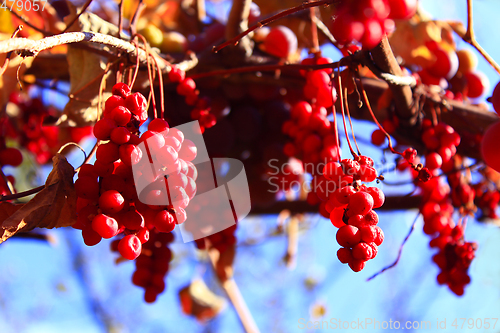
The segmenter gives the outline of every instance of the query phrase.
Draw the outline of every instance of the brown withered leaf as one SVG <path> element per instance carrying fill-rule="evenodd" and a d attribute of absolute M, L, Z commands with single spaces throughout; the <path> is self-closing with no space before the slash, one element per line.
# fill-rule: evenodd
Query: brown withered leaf
<path fill-rule="evenodd" d="M 56 125 L 72 126 L 70 127 L 91 125 L 97 120 L 97 106 L 102 75 L 104 75 L 106 65 L 105 58 L 89 51 L 71 46 L 68 46 L 67 59 L 69 68 L 70 84 L 70 93 L 69 91 L 70 100 L 65 107 L 63 114 Z M 109 75 L 107 79 L 106 87 L 110 90 L 114 82 L 114 75 Z M 108 91 L 103 93 L 103 102 L 112 94 Z"/>
<path fill-rule="evenodd" d="M 53 159 L 53 168 L 46 181 L 45 188 L 26 204 L 16 205 L 5 203 L 0 204 L 0 218 L 2 218 L 0 228 L 0 244 L 17 233 L 31 230 L 37 227 L 42 228 L 51 228 L 69 226 L 73 224 L 76 220 L 76 195 L 73 183 L 74 168 L 69 164 L 64 156 L 58 153 Z"/>
<path fill-rule="evenodd" d="M 0 77 L 0 108 L 7 104 L 10 94 L 15 91 L 19 90 L 19 85 L 18 81 L 17 76 L 22 77 L 26 69 L 30 67 L 33 61 L 33 57 L 29 57 L 24 59 L 22 57 L 12 54 L 11 58 L 9 62 L 8 66 L 5 71 Z M 6 54 L 0 54 L 0 67 L 3 66 L 6 58 Z M 0 35 L 0 40 L 2 37 Z"/>
<path fill-rule="evenodd" d="M 102 76 L 104 75 L 108 59 L 91 51 L 75 46 L 69 45 L 67 53 L 68 70 L 70 78 L 70 89 L 69 94 L 70 100 L 67 104 L 61 117 L 55 125 L 72 126 L 70 127 L 91 125 L 97 120 L 97 105 L 99 98 L 99 92 Z M 71 27 L 70 31 L 85 31 L 96 32 L 116 36 L 118 33 L 118 28 L 114 25 L 105 21 L 94 14 L 88 13 L 84 13 L 79 18 Z M 109 75 L 106 80 L 105 91 L 103 94 L 103 101 L 107 99 L 112 94 L 110 92 L 115 80 L 113 75 Z M 70 14 L 65 19 L 66 21 L 71 20 L 77 12 L 77 8 L 69 3 Z M 109 46 L 92 44 L 92 47 L 104 51 L 109 50 Z"/>
<path fill-rule="evenodd" d="M 196 317 L 199 321 L 203 321 L 211 319 L 219 313 L 226 307 L 226 303 L 225 299 L 213 293 L 202 280 L 196 279 L 189 285 L 179 291 L 179 297 L 183 313 Z"/>

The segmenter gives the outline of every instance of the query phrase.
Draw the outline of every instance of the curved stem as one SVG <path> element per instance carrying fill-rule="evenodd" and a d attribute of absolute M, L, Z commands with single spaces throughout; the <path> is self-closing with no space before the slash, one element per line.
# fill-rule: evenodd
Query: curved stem
<path fill-rule="evenodd" d="M 45 188 L 45 185 L 43 185 L 36 188 L 26 191 L 8 195 L 4 195 L 0 196 L 0 202 L 17 199 L 19 198 L 28 196 L 39 192 Z"/>

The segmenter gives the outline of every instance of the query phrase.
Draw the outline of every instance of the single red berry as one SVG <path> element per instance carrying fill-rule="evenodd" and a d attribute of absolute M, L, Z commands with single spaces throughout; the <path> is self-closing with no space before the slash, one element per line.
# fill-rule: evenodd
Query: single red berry
<path fill-rule="evenodd" d="M 348 208 L 353 215 L 364 215 L 368 213 L 373 207 L 374 203 L 373 197 L 369 194 L 365 192 L 357 192 L 349 197 L 349 201 Z"/>
<path fill-rule="evenodd" d="M 98 233 L 102 238 L 108 239 L 113 237 L 117 234 L 118 230 L 118 222 L 113 218 L 109 216 L 102 214 L 97 214 L 92 221 L 92 229 Z"/>
<path fill-rule="evenodd" d="M 112 88 L 112 93 L 113 95 L 117 95 L 123 98 L 126 98 L 131 92 L 130 88 L 127 84 L 120 82 L 118 83 L 116 83 Z"/>
<path fill-rule="evenodd" d="M 366 261 L 372 258 L 372 249 L 367 243 L 361 242 L 357 244 L 352 248 L 352 254 L 355 259 Z"/>
<path fill-rule="evenodd" d="M 345 247 L 350 248 L 360 242 L 361 238 L 361 236 L 358 228 L 354 226 L 350 225 L 343 225 L 337 232 L 336 237 L 337 241 L 341 246 Z"/>
<path fill-rule="evenodd" d="M 118 248 L 119 252 L 125 259 L 132 260 L 136 259 L 140 254 L 142 249 L 142 245 L 138 237 L 134 235 L 128 235 L 123 238 L 119 241 Z"/>

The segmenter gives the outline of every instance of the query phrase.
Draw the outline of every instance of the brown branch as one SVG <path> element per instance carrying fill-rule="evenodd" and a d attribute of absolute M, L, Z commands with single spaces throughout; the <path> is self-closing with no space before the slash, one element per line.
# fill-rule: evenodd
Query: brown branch
<path fill-rule="evenodd" d="M 13 38 L 6 40 L 0 42 L 0 53 L 7 53 L 13 51 L 17 51 L 23 56 L 36 56 L 42 51 L 50 49 L 56 46 L 74 43 L 87 42 L 107 45 L 126 52 L 133 59 L 138 54 L 141 63 L 147 63 L 149 55 L 142 48 L 137 48 L 131 43 L 115 37 L 103 34 L 90 32 L 70 32 L 43 38 L 40 40 L 33 40 L 25 38 Z M 176 66 L 185 71 L 190 69 L 197 65 L 197 59 L 195 55 L 191 53 L 189 59 L 178 64 Z M 170 73 L 171 65 L 157 54 L 153 53 L 155 59 L 164 74 Z"/>
<path fill-rule="evenodd" d="M 231 8 L 226 26 L 225 35 L 226 40 L 228 40 L 248 29 L 248 19 L 250 12 L 250 6 L 253 0 L 233 0 Z M 240 40 L 238 44 L 240 49 L 244 49 L 246 56 L 250 56 L 252 53 L 252 47 L 250 39 L 247 37 L 245 37 Z"/>
<path fill-rule="evenodd" d="M 411 126 L 415 124 L 417 119 L 417 111 L 413 104 L 413 94 L 411 88 L 408 86 L 403 85 L 403 86 L 390 83 L 389 86 L 394 96 L 397 115 L 403 125 L 407 126 Z M 381 72 L 391 74 L 397 76 L 402 76 L 402 71 L 391 49 L 387 36 L 385 36 L 379 44 L 374 48 L 370 52 L 372 56 L 374 65 L 379 68 Z M 370 64 L 370 60 L 366 63 Z"/>
<path fill-rule="evenodd" d="M 274 214 L 278 214 L 285 209 L 290 211 L 292 214 L 303 213 L 318 213 L 318 206 L 308 204 L 307 201 L 279 201 L 274 203 L 268 207 L 253 207 L 250 213 L 251 215 Z M 386 196 L 384 205 L 376 210 L 378 211 L 391 210 L 405 210 L 418 208 L 420 206 L 422 198 L 419 196 Z"/>

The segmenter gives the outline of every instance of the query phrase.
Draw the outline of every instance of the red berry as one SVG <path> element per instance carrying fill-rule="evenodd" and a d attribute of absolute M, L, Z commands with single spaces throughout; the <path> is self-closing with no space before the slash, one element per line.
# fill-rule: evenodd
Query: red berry
<path fill-rule="evenodd" d="M 337 256 L 340 262 L 344 264 L 346 264 L 353 260 L 353 257 L 350 249 L 343 247 L 341 247 L 337 252 Z"/>
<path fill-rule="evenodd" d="M 266 52 L 277 57 L 282 58 L 286 58 L 297 51 L 298 43 L 297 38 L 293 31 L 287 27 L 283 26 L 279 26 L 272 28 L 265 38 L 263 44 Z"/>
<path fill-rule="evenodd" d="M 119 153 L 119 146 L 116 144 L 112 142 L 107 142 L 109 143 L 99 145 L 96 151 L 96 159 L 98 160 L 102 163 L 107 164 L 112 163 L 116 161 L 120 158 Z"/>
<path fill-rule="evenodd" d="M 123 98 L 126 98 L 131 92 L 130 88 L 127 84 L 119 82 L 120 83 L 116 83 L 112 88 L 112 93 L 113 95 L 117 95 Z"/>
<path fill-rule="evenodd" d="M 355 272 L 359 272 L 359 271 L 363 270 L 366 264 L 366 262 L 362 260 L 354 259 L 352 261 L 348 263 L 350 268 Z"/>
<path fill-rule="evenodd" d="M 116 213 L 122 210 L 124 206 L 125 200 L 121 194 L 115 190 L 109 190 L 102 193 L 99 199 L 99 206 L 105 214 L 111 214 Z"/>
<path fill-rule="evenodd" d="M 155 215 L 154 221 L 154 225 L 158 231 L 168 233 L 173 231 L 176 225 L 174 216 L 168 211 L 167 210 L 163 210 L 159 212 Z"/>
<path fill-rule="evenodd" d="M 92 221 L 92 229 L 98 233 L 102 238 L 108 239 L 113 237 L 117 234 L 118 230 L 118 222 L 113 218 L 109 216 L 102 214 L 97 214 Z"/>
<path fill-rule="evenodd" d="M 131 136 L 130 132 L 127 128 L 123 127 L 118 127 L 112 130 L 110 137 L 112 142 L 118 145 L 121 145 L 126 143 L 130 140 Z"/>
<path fill-rule="evenodd" d="M 99 140 L 109 140 L 111 132 L 117 127 L 115 121 L 111 119 L 107 118 L 103 118 L 98 121 L 94 126 L 93 131 L 95 137 Z"/>
<path fill-rule="evenodd" d="M 369 194 L 364 192 L 357 192 L 349 197 L 349 203 L 348 208 L 352 215 L 364 215 L 368 213 L 373 207 L 374 203 L 373 197 Z"/>
<path fill-rule="evenodd" d="M 125 101 L 125 105 L 127 109 L 135 115 L 140 116 L 146 111 L 147 111 L 147 100 L 141 93 L 137 92 L 126 97 Z"/>
<path fill-rule="evenodd" d="M 160 133 L 164 136 L 167 136 L 169 131 L 169 126 L 168 122 L 162 119 L 158 118 L 156 118 L 151 121 L 148 125 L 148 130 L 151 131 L 155 132 Z"/>
<path fill-rule="evenodd" d="M 337 241 L 341 246 L 345 247 L 350 248 L 360 242 L 361 238 L 359 230 L 357 227 L 350 225 L 343 225 L 337 232 L 336 237 Z"/>
<path fill-rule="evenodd" d="M 500 121 L 488 127 L 486 131 L 481 142 L 481 153 L 484 161 L 488 166 L 497 171 L 500 172 L 500 155 L 498 152 L 498 144 L 500 141 Z"/>
<path fill-rule="evenodd" d="M 196 87 L 196 84 L 193 79 L 189 78 L 186 78 L 179 83 L 177 87 L 177 92 L 179 95 L 186 96 L 190 94 L 195 91 Z"/>
<path fill-rule="evenodd" d="M 378 188 L 374 187 L 368 187 L 366 190 L 366 192 L 370 194 L 372 196 L 374 204 L 373 205 L 373 210 L 382 206 L 385 200 L 385 196 L 382 190 Z"/>
<path fill-rule="evenodd" d="M 123 238 L 120 241 L 118 245 L 118 250 L 119 252 L 125 259 L 132 260 L 136 259 L 140 254 L 142 249 L 142 245 L 138 237 L 134 235 L 128 235 Z"/>
<path fill-rule="evenodd" d="M 22 163 L 23 159 L 22 153 L 17 149 L 15 148 L 7 148 L 1 151 L 0 152 L 0 165 L 10 165 L 14 167 L 18 166 Z"/>
<path fill-rule="evenodd" d="M 355 259 L 366 261 L 372 258 L 372 248 L 366 243 L 362 242 L 357 244 L 352 248 L 352 254 Z"/>

